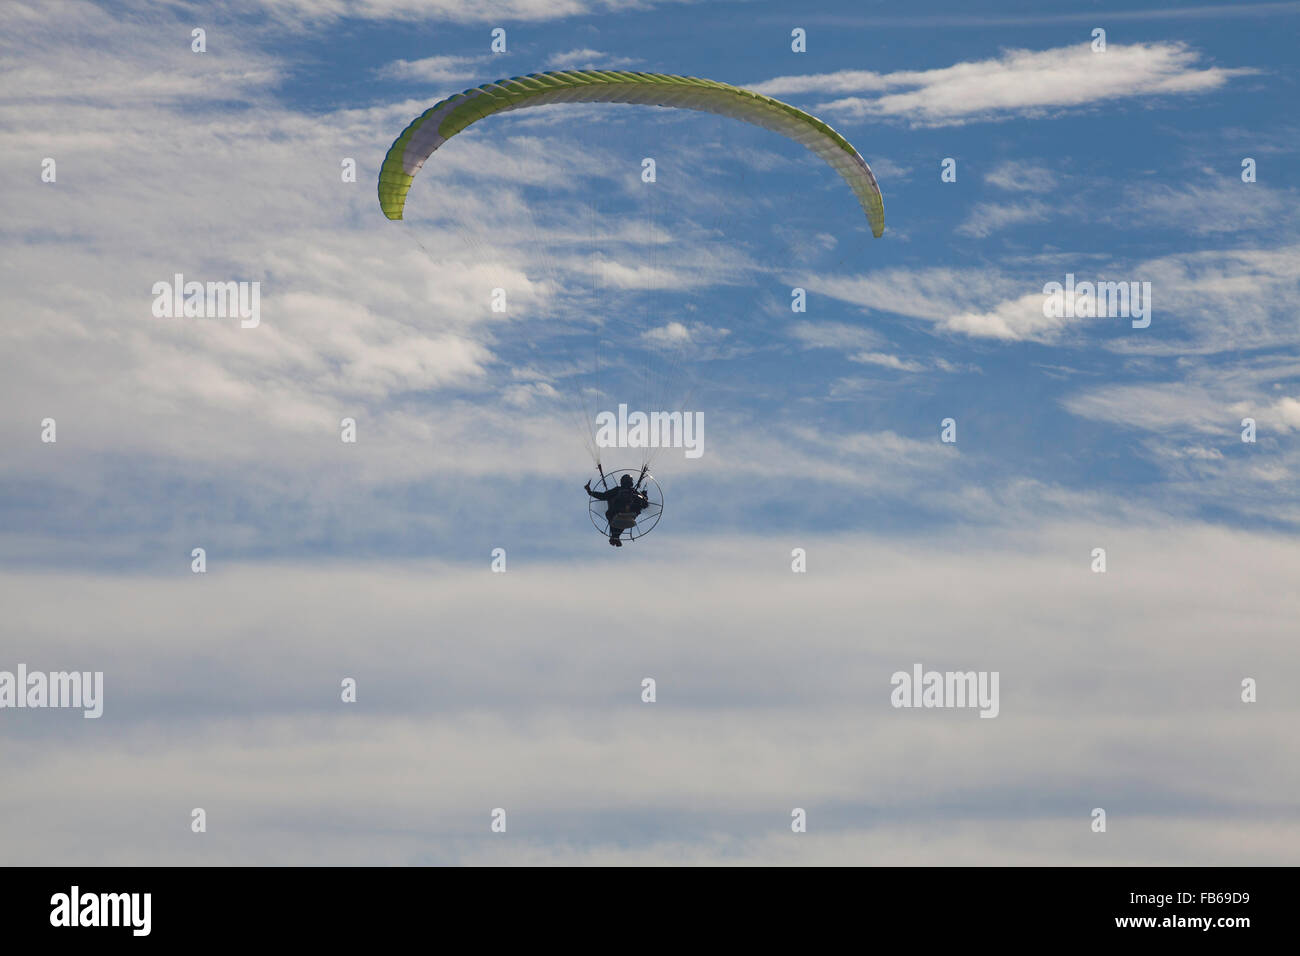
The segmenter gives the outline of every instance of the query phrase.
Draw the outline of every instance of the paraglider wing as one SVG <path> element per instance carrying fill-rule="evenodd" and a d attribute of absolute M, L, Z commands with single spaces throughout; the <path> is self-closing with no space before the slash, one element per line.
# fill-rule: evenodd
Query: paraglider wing
<path fill-rule="evenodd" d="M 800 143 L 833 167 L 852 189 L 866 213 L 873 235 L 880 238 L 884 228 L 883 203 L 879 187 L 868 165 L 849 142 L 818 118 L 778 100 L 727 84 L 693 77 L 622 71 L 581 70 L 539 73 L 490 83 L 456 94 L 438 103 L 415 119 L 390 147 L 380 172 L 378 192 L 383 213 L 391 220 L 402 220 L 405 200 L 414 176 L 426 161 L 446 141 L 475 122 L 496 113 L 554 103 L 601 102 L 649 105 L 704 111 L 740 120 L 775 131 Z"/>

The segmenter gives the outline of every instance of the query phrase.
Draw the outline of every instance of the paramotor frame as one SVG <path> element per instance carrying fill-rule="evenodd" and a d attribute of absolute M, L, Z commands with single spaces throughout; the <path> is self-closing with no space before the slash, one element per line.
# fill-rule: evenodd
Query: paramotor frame
<path fill-rule="evenodd" d="M 622 475 L 630 475 L 635 480 L 640 479 L 639 490 L 646 492 L 650 504 L 636 516 L 635 522 L 628 528 L 621 531 L 620 538 L 625 541 L 638 539 L 653 530 L 662 516 L 663 506 L 662 489 L 652 475 L 639 469 L 621 469 L 598 474 L 591 483 L 593 489 L 607 490 L 617 488 Z M 611 532 L 604 516 L 608 506 L 605 501 L 592 498 L 589 502 L 589 514 L 592 524 L 601 535 L 607 538 Z"/>

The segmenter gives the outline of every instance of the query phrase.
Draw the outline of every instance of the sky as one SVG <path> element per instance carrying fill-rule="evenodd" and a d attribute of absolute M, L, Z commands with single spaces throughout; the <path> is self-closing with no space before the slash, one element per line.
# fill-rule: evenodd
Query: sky
<path fill-rule="evenodd" d="M 1300 615 L 1300 219 L 1295 182 L 1298 3 L 857 3 L 372 0 L 15 3 L 0 6 L 0 671 L 103 672 L 103 712 L 0 707 L 0 816 L 0 862 L 11 864 L 812 865 L 1277 865 L 1300 859 L 1297 626 Z M 700 76 L 764 93 L 818 116 L 854 144 L 881 183 L 887 228 L 877 240 L 847 184 L 815 156 L 776 133 L 705 113 L 608 104 L 558 105 L 490 117 L 449 140 L 416 176 L 401 223 L 381 214 L 375 182 L 387 148 L 413 118 L 450 94 L 503 77 L 585 67 Z M 701 454 L 658 448 L 651 462 L 665 505 L 654 533 L 614 550 L 592 528 L 582 483 L 597 476 L 587 416 L 618 405 L 702 416 Z M 999 674 L 998 712 L 895 707 L 893 675 L 923 669 Z M 157 316 L 154 284 L 186 280 L 259 283 L 259 318 Z M 1049 315 L 1048 290 L 1067 281 L 1136 283 L 1146 315 Z M 642 450 L 609 448 L 602 468 L 640 467 Z"/>

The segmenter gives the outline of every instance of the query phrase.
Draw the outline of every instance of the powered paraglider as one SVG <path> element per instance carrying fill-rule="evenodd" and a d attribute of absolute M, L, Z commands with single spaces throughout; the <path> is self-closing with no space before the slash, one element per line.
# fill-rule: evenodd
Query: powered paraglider
<path fill-rule="evenodd" d="M 678 388 L 684 362 L 697 360 L 698 344 L 710 335 L 727 336 L 729 329 L 687 324 L 683 317 L 662 315 L 655 294 L 671 284 L 673 270 L 661 268 L 660 255 L 675 248 L 680 233 L 660 226 L 658 189 L 638 190 L 643 214 L 599 224 L 593 204 L 591 220 L 591 289 L 583 298 L 573 282 L 580 259 L 572 254 L 577 216 L 548 235 L 539 227 L 522 190 L 545 188 L 526 180 L 516 187 L 532 236 L 506 233 L 515 244 L 500 251 L 484 239 L 474 216 L 474 196 L 433 189 L 419 200 L 434 210 L 436 220 L 460 232 L 474 259 L 493 259 L 500 269 L 531 282 L 525 262 L 539 262 L 550 275 L 545 287 L 598 307 L 537 313 L 564 320 L 547 324 L 547 333 L 584 345 L 571 351 L 563 372 L 552 377 L 569 385 L 577 400 L 572 410 L 598 471 L 595 487 L 609 491 L 623 475 L 631 475 L 649 500 L 634 512 L 610 517 L 604 500 L 589 503 L 592 525 L 613 543 L 641 538 L 656 526 L 663 512 L 662 490 L 648 471 L 658 445 L 641 446 L 640 468 L 605 472 L 600 461 L 602 447 L 589 401 L 623 409 L 628 398 L 642 397 L 641 407 L 647 411 L 686 409 Z M 441 100 L 412 120 L 388 149 L 378 177 L 378 200 L 386 218 L 403 221 L 412 181 L 435 151 L 474 123 L 502 113 L 554 104 L 612 103 L 686 110 L 725 116 L 778 133 L 808 149 L 836 171 L 856 196 L 874 238 L 884 231 L 883 200 L 875 177 L 865 160 L 846 139 L 817 117 L 768 96 L 708 79 L 633 71 L 574 70 L 528 74 L 481 85 Z M 607 135 L 580 107 L 575 129 L 593 138 Z M 641 311 L 611 297 L 639 290 L 644 294 L 644 318 L 636 320 Z M 644 253 L 640 261 L 620 260 L 620 249 L 637 242 Z M 717 154 L 740 164 L 746 152 L 721 149 Z M 579 165 L 585 153 L 573 152 L 556 157 Z M 580 179 L 576 189 L 584 202 L 591 201 Z M 558 394 L 543 377 L 546 394 Z M 554 214 L 547 202 L 537 206 Z"/>

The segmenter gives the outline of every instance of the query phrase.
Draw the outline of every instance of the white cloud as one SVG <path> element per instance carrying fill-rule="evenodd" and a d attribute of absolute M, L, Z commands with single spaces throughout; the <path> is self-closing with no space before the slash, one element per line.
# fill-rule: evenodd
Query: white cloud
<path fill-rule="evenodd" d="M 1131 355 L 1204 354 L 1239 351 L 1247 342 L 1252 349 L 1285 348 L 1300 345 L 1300 324 L 1279 318 L 1300 312 L 1300 246 L 1284 231 L 1276 237 L 1280 244 L 1269 247 L 1215 249 L 1166 255 L 1136 263 L 1125 270 L 1130 276 L 1152 283 L 1152 322 L 1168 326 L 1160 336 L 1125 335 L 1108 344 L 1111 348 Z"/>
<path fill-rule="evenodd" d="M 689 345 L 697 345 L 716 344 L 730 335 L 730 329 L 713 327 L 700 323 L 685 324 L 677 321 L 670 321 L 661 326 L 651 328 L 642 333 L 641 338 L 648 343 L 660 348 L 669 349 L 679 349 Z"/>
<path fill-rule="evenodd" d="M 1056 174 L 1049 168 L 1029 162 L 1016 162 L 1008 161 L 1000 164 L 989 171 L 984 178 L 986 182 L 998 188 L 1010 191 L 1042 193 L 1050 191 L 1058 186 Z"/>
<path fill-rule="evenodd" d="M 1300 398 L 1286 396 L 1260 409 L 1258 413 L 1259 418 L 1267 425 L 1285 432 L 1294 431 L 1300 431 Z"/>
<path fill-rule="evenodd" d="M 488 57 L 452 56 L 443 55 L 412 61 L 401 59 L 391 62 L 376 70 L 380 78 L 410 82 L 417 81 L 435 83 L 467 82 L 484 79 L 484 62 Z"/>
<path fill-rule="evenodd" d="M 269 15 L 290 23 L 322 24 L 344 19 L 500 24 L 514 22 L 532 23 L 640 9 L 649 9 L 661 4 L 651 0 L 477 0 L 469 4 L 460 0 L 281 0 L 268 9 L 261 0 L 232 0 L 231 5 L 252 14 Z M 689 0 L 668 0 L 669 3 L 685 3 Z"/>
<path fill-rule="evenodd" d="M 1130 186 L 1125 190 L 1123 207 L 1114 216 L 1127 224 L 1137 218 L 1144 223 L 1157 224 L 1198 235 L 1251 230 L 1268 230 L 1273 236 L 1294 237 L 1300 230 L 1300 219 L 1296 213 L 1300 199 L 1294 189 L 1274 189 L 1262 183 L 1244 183 L 1236 176 L 1218 176 L 1201 171 L 1176 184 L 1157 182 Z"/>
<path fill-rule="evenodd" d="M 949 125 L 1014 116 L 1037 115 L 1127 99 L 1192 95 L 1220 88 L 1232 78 L 1257 73 L 1256 69 L 1201 66 L 1201 55 L 1181 43 L 1111 44 L 1104 53 L 1094 53 L 1086 43 L 1040 51 L 1009 50 L 994 58 L 929 70 L 882 73 L 867 71 L 842 71 L 828 74 L 781 77 L 753 85 L 753 89 L 770 95 L 868 93 L 873 96 L 845 96 L 818 104 L 815 109 L 861 119 L 899 118 L 915 125 Z"/>
<path fill-rule="evenodd" d="M 904 372 L 917 372 L 924 371 L 926 366 L 922 363 L 916 361 L 903 359 L 897 356 L 885 353 L 863 351 L 849 356 L 851 361 L 867 364 L 874 364 Z"/>
<path fill-rule="evenodd" d="M 550 384 L 543 382 L 533 382 L 533 383 L 510 385 L 503 391 L 503 400 L 509 405 L 520 407 L 529 407 L 537 403 L 539 399 L 556 399 L 561 397 L 560 393 Z"/>
<path fill-rule="evenodd" d="M 673 321 L 663 326 L 648 330 L 642 335 L 645 339 L 662 345 L 677 346 L 689 343 L 693 338 L 691 333 L 683 323 Z"/>
<path fill-rule="evenodd" d="M 988 202 L 976 204 L 966 220 L 954 230 L 959 234 L 979 238 L 985 238 L 997 231 L 1011 226 L 1025 223 L 1046 221 L 1055 209 L 1040 201 L 1018 203 L 1002 202 Z"/>
<path fill-rule="evenodd" d="M 632 65 L 639 61 L 634 58 L 616 56 L 593 49 L 583 48 L 554 54 L 546 61 L 548 67 L 559 70 L 570 69 L 617 69 Z"/>
<path fill-rule="evenodd" d="M 1086 328 L 1117 320 L 1044 317 L 1042 286 L 1048 281 L 1063 281 L 1065 272 L 1077 272 L 1077 281 L 1105 280 L 1151 282 L 1152 323 L 1162 325 L 1161 335 L 1144 335 L 1138 330 L 1105 339 L 1105 347 L 1125 355 L 1191 355 L 1238 351 L 1245 342 L 1253 349 L 1284 348 L 1300 344 L 1300 324 L 1278 318 L 1300 312 L 1300 246 L 1288 244 L 1269 248 L 1240 248 L 1177 253 L 1120 265 L 1099 266 L 1093 273 L 1085 256 L 1052 257 L 1050 270 L 1022 280 L 987 269 L 886 269 L 862 275 L 791 274 L 786 281 L 871 310 L 924 319 L 940 329 L 973 337 L 1020 341 L 1061 341 L 1068 330 Z"/>
<path fill-rule="evenodd" d="M 1227 437 L 1237 424 L 1222 398 L 1215 395 L 1203 385 L 1177 382 L 1163 384 L 1109 385 L 1088 389 L 1066 399 L 1064 405 L 1072 413 L 1086 418 L 1121 424 L 1146 430 L 1166 433 L 1185 429 L 1199 434 Z"/>
<path fill-rule="evenodd" d="M 540 474 L 562 473 L 570 448 L 555 439 L 557 395 L 541 387 L 507 390 L 497 349 L 523 332 L 540 345 L 536 363 L 550 376 L 568 368 L 564 323 L 552 321 L 560 307 L 571 322 L 591 315 L 591 247 L 603 249 L 600 274 L 607 307 L 621 290 L 701 288 L 743 277 L 753 266 L 735 250 L 622 218 L 601 219 L 593 233 L 567 213 L 588 199 L 565 185 L 607 175 L 612 162 L 598 148 L 564 149 L 566 132 L 468 137 L 440 155 L 412 195 L 406 223 L 390 223 L 377 213 L 373 169 L 394 135 L 429 102 L 426 98 L 304 115 L 271 100 L 263 84 L 281 65 L 257 49 L 229 48 L 207 59 L 172 41 L 167 22 L 131 24 L 88 6 L 35 11 L 5 4 L 6 42 L 22 49 L 22 72 L 0 112 L 8 133 L 0 142 L 0 159 L 16 166 L 51 151 L 59 160 L 59 182 L 9 196 L 0 278 L 17 321 L 0 325 L 0 380 L 14 415 L 0 422 L 0 440 L 17 449 L 9 464 L 43 476 L 46 463 L 28 455 L 25 418 L 58 409 L 62 428 L 75 419 L 77 468 L 92 473 L 94 455 L 125 456 L 154 477 L 186 473 L 194 461 L 241 470 L 250 460 L 279 478 L 329 459 L 341 416 L 360 415 L 371 446 L 358 459 L 375 481 L 413 479 L 440 466 L 429 440 L 465 446 L 454 464 L 472 474 L 499 473 L 503 457 L 523 458 Z M 149 315 L 152 284 L 177 272 L 199 281 L 234 278 L 262 282 L 262 326 L 250 331 L 220 320 L 159 320 Z M 66 37 L 74 20 L 112 63 L 90 82 L 67 54 Z M 474 58 L 436 57 L 402 67 L 415 72 L 454 71 Z M 360 182 L 341 182 L 336 161 L 303 164 L 308 155 L 356 158 Z M 412 397 L 450 391 L 435 425 Z M 491 313 L 489 291 L 509 288 L 509 313 Z M 542 206 L 524 197 L 525 188 L 555 189 L 555 202 Z M 263 97 L 256 111 L 220 105 L 252 96 Z M 192 111 L 189 95 L 199 89 L 215 106 Z M 60 130 L 49 127 L 50 97 L 59 100 Z M 486 410 L 465 399 L 475 394 L 503 403 Z M 145 81 L 160 61 L 162 82 Z"/>
<path fill-rule="evenodd" d="M 851 325 L 843 323 L 801 321 L 790 326 L 789 333 L 795 340 L 810 348 L 825 348 L 844 351 L 879 347 L 883 342 L 883 336 L 874 329 L 859 325 Z"/>
<path fill-rule="evenodd" d="M 1277 397 L 1268 394 L 1269 369 L 1211 368 L 1195 364 L 1184 371 L 1186 380 L 1128 385 L 1102 385 L 1082 390 L 1062 402 L 1069 412 L 1084 418 L 1148 432 L 1144 447 L 1173 480 L 1196 480 L 1178 491 L 1183 501 L 1231 501 L 1235 509 L 1288 521 L 1297 499 L 1292 488 L 1260 498 L 1255 481 L 1270 483 L 1288 480 L 1300 469 L 1300 454 L 1287 437 L 1300 430 L 1300 399 L 1287 394 Z M 1256 422 L 1256 444 L 1242 442 L 1243 420 L 1249 418 Z"/>
<path fill-rule="evenodd" d="M 509 548 L 508 574 L 481 568 L 424 562 L 227 564 L 180 588 L 175 574 L 0 574 L 0 597 L 11 633 L 0 668 L 71 666 L 105 671 L 104 717 L 33 711 L 0 725 L 4 750 L 23 770 L 0 787 L 0 836 L 9 862 L 70 865 L 228 863 L 852 862 L 852 853 L 905 863 L 1287 864 L 1300 850 L 1300 829 L 1279 823 L 1300 796 L 1300 748 L 1294 699 L 1253 706 L 1234 703 L 1242 674 L 1265 674 L 1280 687 L 1300 680 L 1289 637 L 1300 614 L 1295 547 L 1288 539 L 1194 526 L 1093 523 L 1022 527 L 1015 535 L 945 531 L 927 543 L 866 536 L 758 535 L 676 542 L 672 549 L 637 551 L 637 589 L 653 598 L 610 630 L 591 627 L 592 594 L 620 593 L 628 572 L 605 561 L 547 562 Z M 1000 672 L 1001 715 L 990 721 L 967 711 L 904 711 L 889 706 L 890 674 L 919 662 L 928 668 Z M 209 846 L 170 837 L 155 822 L 194 797 L 222 809 L 222 840 Z M 1121 841 L 1097 840 L 1087 829 L 1087 807 L 1117 805 L 1144 822 Z M 486 838 L 490 806 L 508 810 L 510 846 Z M 809 810 L 809 843 L 788 835 L 791 806 Z M 1090 573 L 1090 548 L 1108 547 L 1109 573 Z M 341 677 L 358 678 L 358 704 L 339 703 Z M 789 549 L 807 548 L 809 572 L 790 574 Z M 641 677 L 657 677 L 659 703 L 641 704 Z"/>
<path fill-rule="evenodd" d="M 871 309 L 924 319 L 941 330 L 977 338 L 989 338 L 1007 341 L 1052 341 L 1072 323 L 1082 320 L 1045 317 L 1043 313 L 1044 296 L 1040 288 L 1012 299 L 1001 298 L 1015 286 L 1012 280 L 985 270 L 922 269 L 918 270 L 894 269 L 853 277 L 815 275 L 802 277 L 804 284 L 818 293 Z"/>
<path fill-rule="evenodd" d="M 1175 459 L 1182 459 L 1205 462 L 1223 462 L 1225 457 L 1219 449 L 1203 445 L 1195 444 L 1174 445 L 1158 442 L 1147 445 L 1155 454 Z"/>
<path fill-rule="evenodd" d="M 1070 325 L 1081 320 L 1044 315 L 1044 294 L 1040 291 L 1025 294 L 1016 299 L 999 301 L 991 310 L 980 311 L 968 310 L 950 315 L 937 324 L 943 329 L 977 338 L 992 338 L 1010 342 L 1019 341 L 1051 341 Z"/>
<path fill-rule="evenodd" d="M 789 335 L 806 347 L 832 349 L 846 354 L 848 360 L 864 364 L 871 364 L 906 372 L 924 371 L 927 367 L 924 363 L 903 358 L 881 350 L 885 338 L 874 329 L 840 323 L 803 321 L 790 327 Z"/>
<path fill-rule="evenodd" d="M 0 52 L 5 74 L 4 99 L 0 111 L 7 124 L 35 109 L 48 118 L 53 105 L 107 109 L 165 107 L 195 108 L 199 104 L 264 101 L 285 75 L 279 61 L 256 46 L 254 38 L 235 29 L 220 36 L 220 52 L 196 53 L 191 50 L 189 32 L 194 26 L 187 19 L 183 27 L 166 16 L 122 17 L 92 3 L 48 4 L 9 0 L 0 6 Z M 85 130 L 62 112 L 56 135 L 45 143 L 95 145 L 93 139 L 102 129 Z M 73 56 L 67 52 L 73 30 L 78 38 Z M 147 113 L 140 118 L 148 130 Z M 52 132 L 48 120 L 42 129 Z"/>

